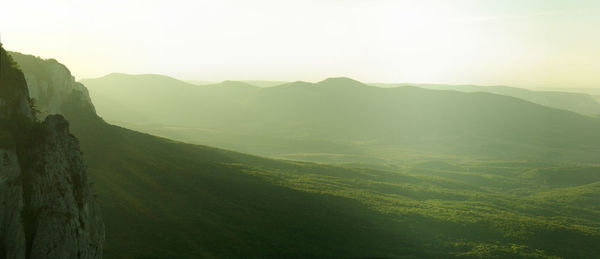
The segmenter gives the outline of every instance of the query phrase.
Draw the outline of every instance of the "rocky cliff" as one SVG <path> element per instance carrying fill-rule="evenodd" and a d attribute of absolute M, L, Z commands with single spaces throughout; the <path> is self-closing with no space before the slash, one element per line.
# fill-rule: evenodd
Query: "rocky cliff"
<path fill-rule="evenodd" d="M 41 102 L 37 110 L 31 100 L 25 77 L 18 66 L 0 45 L 0 258 L 101 258 L 104 238 L 104 227 L 99 208 L 91 192 L 77 139 L 69 133 L 69 123 L 60 115 L 50 115 L 42 122 L 34 118 L 39 108 L 38 118 L 45 115 L 60 112 L 65 98 L 72 99 L 73 89 L 78 89 L 78 84 L 69 84 L 73 79 L 57 71 L 50 77 L 51 84 L 62 85 L 57 87 L 42 83 L 36 85 Z M 85 98 L 81 91 L 77 91 L 76 98 Z M 62 88 L 71 88 L 67 96 L 63 97 L 67 90 Z M 30 80 L 39 81 L 36 77 L 30 76 Z"/>
<path fill-rule="evenodd" d="M 67 67 L 53 59 L 43 59 L 31 55 L 27 55 L 16 52 L 9 52 L 9 54 L 20 67 L 25 77 L 29 91 L 30 97 L 35 100 L 35 104 L 40 112 L 38 117 L 43 118 L 51 114 L 65 114 L 66 109 L 65 105 L 74 101 L 82 103 L 88 104 L 89 112 L 95 114 L 95 110 L 92 104 L 87 88 L 83 85 L 76 81 Z"/>

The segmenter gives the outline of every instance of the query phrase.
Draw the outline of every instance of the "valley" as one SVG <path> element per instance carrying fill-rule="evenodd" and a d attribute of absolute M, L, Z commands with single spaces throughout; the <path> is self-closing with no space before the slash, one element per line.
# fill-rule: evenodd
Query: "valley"
<path fill-rule="evenodd" d="M 287 257 L 492 258 L 587 258 L 600 253 L 596 245 L 600 240 L 600 167 L 595 161 L 598 120 L 588 116 L 538 105 L 514 98 L 482 93 L 464 93 L 413 88 L 380 89 L 347 79 L 330 79 L 315 85 L 303 83 L 272 87 L 266 92 L 245 84 L 229 82 L 206 88 L 199 105 L 215 105 L 206 111 L 185 105 L 173 107 L 166 93 L 175 93 L 179 100 L 200 98 L 168 89 L 161 96 L 142 92 L 147 86 L 157 88 L 177 81 L 159 76 L 136 87 L 142 97 L 132 98 L 130 103 L 142 116 L 127 112 L 120 115 L 140 118 L 188 121 L 187 128 L 155 127 L 154 136 L 107 123 L 95 113 L 106 108 L 97 106 L 93 88 L 89 99 L 86 90 L 73 83 L 70 89 L 39 72 L 66 73 L 61 78 L 71 78 L 69 70 L 61 70 L 54 61 L 13 53 L 28 79 L 39 78 L 43 83 L 28 84 L 32 87 L 62 87 L 63 96 L 39 95 L 39 108 L 46 112 L 50 104 L 69 121 L 71 130 L 79 140 L 96 199 L 101 205 L 106 228 L 105 258 Z M 180 140 L 207 144 L 280 159 L 261 157 L 208 146 L 184 143 Z M 211 122 L 216 126 L 209 130 L 194 130 L 196 126 Z M 148 98 L 161 98 L 145 106 L 137 105 Z M 232 107 L 215 114 L 218 105 Z M 293 102 L 286 98 L 292 93 L 297 97 Z M 160 111 L 174 116 L 161 117 Z"/>

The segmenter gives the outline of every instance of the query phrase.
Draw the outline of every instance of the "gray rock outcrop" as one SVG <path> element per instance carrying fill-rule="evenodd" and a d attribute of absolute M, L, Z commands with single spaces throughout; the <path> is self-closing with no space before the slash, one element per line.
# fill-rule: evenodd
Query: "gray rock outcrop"
<path fill-rule="evenodd" d="M 49 115 L 42 123 L 34 120 L 27 87 L 24 76 L 0 45 L 0 258 L 101 258 L 104 238 L 104 228 L 99 206 L 92 194 L 77 139 L 69 133 L 69 124 L 61 115 Z M 55 108 L 55 103 L 49 102 L 48 107 Z M 67 80 L 56 75 L 57 80 Z"/>
<path fill-rule="evenodd" d="M 43 124 L 46 131 L 44 139 L 31 150 L 32 162 L 26 173 L 29 179 L 25 188 L 25 211 L 33 220 L 32 222 L 24 221 L 31 226 L 25 226 L 29 233 L 26 233 L 30 243 L 30 258 L 102 258 L 102 243 L 104 239 L 104 228 L 99 208 L 90 191 L 78 141 L 69 133 L 67 121 L 61 115 L 52 115 L 47 117 Z"/>

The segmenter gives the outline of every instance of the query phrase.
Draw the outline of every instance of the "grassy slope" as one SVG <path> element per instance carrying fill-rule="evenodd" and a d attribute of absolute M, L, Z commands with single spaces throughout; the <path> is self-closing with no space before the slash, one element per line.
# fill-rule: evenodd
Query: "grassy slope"
<path fill-rule="evenodd" d="M 83 126 L 73 123 L 72 128 L 81 141 L 91 180 L 102 204 L 107 228 L 106 258 L 154 257 L 158 258 L 250 256 L 378 256 L 423 255 L 425 249 L 417 249 L 419 244 L 407 237 L 408 233 L 402 229 L 403 225 L 366 208 L 364 204 L 347 198 L 303 192 L 273 184 L 245 172 L 246 165 L 261 165 L 272 169 L 283 168 L 295 170 L 303 170 L 301 166 L 204 147 L 177 143 L 112 126 L 97 124 Z"/>
<path fill-rule="evenodd" d="M 417 257 L 457 256 L 514 257 L 590 257 L 600 253 L 596 245 L 600 240 L 600 209 L 595 205 L 600 194 L 597 184 L 583 184 L 600 181 L 596 166 L 524 162 L 473 162 L 451 163 L 436 161 L 407 164 L 402 167 L 343 167 L 265 159 L 217 149 L 174 142 L 93 121 L 80 120 L 71 116 L 73 132 L 79 137 L 94 187 L 103 206 L 108 238 L 106 245 L 107 258 L 143 257 L 147 258 L 224 257 L 239 256 L 262 257 L 348 256 Z M 560 204 L 553 200 L 558 196 L 562 197 Z"/>
<path fill-rule="evenodd" d="M 415 164 L 407 165 L 399 171 L 363 170 L 355 168 L 347 168 L 347 172 L 340 174 L 342 170 L 313 168 L 306 173 L 273 172 L 256 168 L 249 169 L 252 173 L 294 189 L 349 198 L 360 201 L 371 209 L 406 222 L 417 236 L 424 236 L 429 251 L 435 251 L 445 255 L 466 256 L 502 257 L 531 256 L 537 257 L 554 256 L 572 258 L 587 258 L 596 256 L 600 251 L 594 244 L 600 241 L 599 208 L 596 204 L 600 195 L 598 184 L 600 177 L 597 173 L 590 175 L 591 171 L 597 172 L 599 168 L 595 166 L 577 166 L 560 164 L 477 162 L 450 165 L 434 161 L 429 164 Z M 593 184 L 572 184 L 582 178 Z M 562 185 L 548 184 L 559 181 L 559 177 Z"/>
<path fill-rule="evenodd" d="M 410 256 L 417 257 L 557 257 L 578 258 L 593 257 L 600 253 L 599 209 L 598 166 L 589 165 L 522 162 L 490 162 L 474 161 L 458 162 L 428 161 L 401 165 L 358 165 L 351 167 L 332 166 L 265 159 L 217 149 L 174 142 L 108 125 L 98 120 L 94 114 L 85 114 L 85 105 L 73 101 L 65 109 L 75 135 L 80 139 L 91 180 L 102 204 L 107 228 L 106 257 L 113 258 L 280 257 L 332 257 L 369 256 L 392 257 Z"/>

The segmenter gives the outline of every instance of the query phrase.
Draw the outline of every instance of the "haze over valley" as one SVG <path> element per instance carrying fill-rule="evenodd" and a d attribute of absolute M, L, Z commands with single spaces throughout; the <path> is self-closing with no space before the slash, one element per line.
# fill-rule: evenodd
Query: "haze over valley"
<path fill-rule="evenodd" d="M 598 33 L 600 5 L 595 1 L 562 2 L 556 1 L 361 1 L 94 1 L 86 2 L 61 1 L 2 2 L 0 18 L 0 258 L 520 258 L 600 258 L 600 95 Z"/>
<path fill-rule="evenodd" d="M 261 88 L 244 82 L 230 81 L 214 84 L 195 86 L 166 76 L 111 74 L 101 78 L 81 80 L 89 88 L 99 113 L 107 120 L 122 126 L 181 141 L 214 146 L 273 157 L 323 162 L 372 162 L 383 163 L 429 157 L 459 159 L 468 157 L 514 159 L 552 159 L 590 162 L 596 160 L 595 134 L 596 121 L 590 118 L 600 114 L 600 104 L 588 95 L 563 92 L 540 92 L 508 87 L 450 86 L 404 86 L 380 88 L 347 78 L 330 78 L 316 83 L 296 82 Z M 555 125 L 551 131 L 547 125 Z"/>

